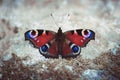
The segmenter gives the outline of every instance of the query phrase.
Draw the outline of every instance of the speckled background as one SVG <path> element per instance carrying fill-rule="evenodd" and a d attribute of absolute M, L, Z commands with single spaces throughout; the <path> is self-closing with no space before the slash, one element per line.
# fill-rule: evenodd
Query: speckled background
<path fill-rule="evenodd" d="M 120 78 L 120 13 L 120 1 L 118 0 L 0 0 L 0 80 L 119 80 Z M 63 32 L 70 30 L 77 29 L 90 29 L 94 31 L 95 31 L 96 35 L 95 37 L 95 41 L 93 40 L 88 43 L 86 47 L 82 48 L 81 54 L 76 58 L 72 59 L 47 59 L 42 56 L 37 49 L 32 47 L 29 43 L 29 42 L 24 40 L 24 34 L 27 30 L 32 29 L 42 29 L 51 30 L 57 32 L 59 26 L 62 28 Z M 54 20 L 50 17 L 51 12 L 53 14 Z M 69 17 L 66 15 L 70 15 Z M 57 25 L 55 23 L 56 21 Z"/>

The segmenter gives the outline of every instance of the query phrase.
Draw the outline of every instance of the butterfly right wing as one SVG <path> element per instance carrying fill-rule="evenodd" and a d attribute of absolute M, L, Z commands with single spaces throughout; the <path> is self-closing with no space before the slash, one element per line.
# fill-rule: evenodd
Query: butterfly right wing
<path fill-rule="evenodd" d="M 66 58 L 67 57 L 75 57 L 80 54 L 81 50 L 81 47 L 85 47 L 87 43 L 91 40 L 95 38 L 95 34 L 92 30 L 86 29 L 87 30 L 81 29 L 76 29 L 78 30 L 74 30 L 68 31 L 64 33 L 65 37 L 66 40 L 65 40 L 63 48 L 64 46 L 63 51 L 63 52 L 62 56 Z"/>

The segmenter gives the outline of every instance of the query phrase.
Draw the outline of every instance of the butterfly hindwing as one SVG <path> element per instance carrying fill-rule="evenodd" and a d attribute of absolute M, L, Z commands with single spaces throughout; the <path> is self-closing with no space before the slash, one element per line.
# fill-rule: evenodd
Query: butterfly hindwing
<path fill-rule="evenodd" d="M 48 43 L 47 43 L 39 48 L 39 52 L 44 56 L 47 58 L 58 58 L 57 45 L 55 40 L 54 39 L 52 40 Z"/>
<path fill-rule="evenodd" d="M 80 54 L 81 50 L 81 48 L 77 45 L 73 43 L 67 39 L 66 40 L 63 47 L 62 57 L 65 58 L 73 57 L 74 58 L 78 55 Z"/>

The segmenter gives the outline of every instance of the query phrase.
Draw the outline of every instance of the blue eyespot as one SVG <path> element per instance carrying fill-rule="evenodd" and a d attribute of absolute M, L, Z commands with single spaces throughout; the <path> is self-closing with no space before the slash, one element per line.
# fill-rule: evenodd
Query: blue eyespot
<path fill-rule="evenodd" d="M 70 43 L 70 47 L 72 51 L 72 55 L 76 55 L 80 54 L 81 50 L 81 47 L 77 45 L 72 43 L 71 45 Z"/>
<path fill-rule="evenodd" d="M 77 46 L 73 46 L 72 49 L 74 53 L 77 53 L 79 51 L 79 47 Z"/>
<path fill-rule="evenodd" d="M 28 31 L 27 33 L 26 31 L 25 36 L 25 38 L 26 40 L 31 38 Z"/>
<path fill-rule="evenodd" d="M 48 52 L 48 50 L 50 46 L 49 44 L 46 44 L 42 46 L 39 48 L 40 53 L 43 54 L 47 54 Z"/>
<path fill-rule="evenodd" d="M 45 45 L 41 47 L 42 52 L 46 52 L 48 49 L 49 48 Z"/>
<path fill-rule="evenodd" d="M 91 32 L 89 38 L 93 38 L 93 34 L 94 36 L 93 32 Z"/>

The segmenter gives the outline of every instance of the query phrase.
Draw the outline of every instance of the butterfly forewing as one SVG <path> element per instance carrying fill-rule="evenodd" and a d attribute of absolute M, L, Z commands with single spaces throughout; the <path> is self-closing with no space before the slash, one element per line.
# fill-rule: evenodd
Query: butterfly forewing
<path fill-rule="evenodd" d="M 88 36 L 88 37 L 85 37 L 85 35 L 87 36 L 88 34 L 87 33 L 85 34 L 84 30 L 85 31 L 84 29 L 76 29 L 78 30 L 73 30 L 65 32 L 66 38 L 71 41 L 71 42 L 76 44 L 77 45 L 81 47 L 84 47 L 94 36 L 95 35 L 93 31 L 89 30 L 89 31 L 91 35 L 91 37 Z"/>

